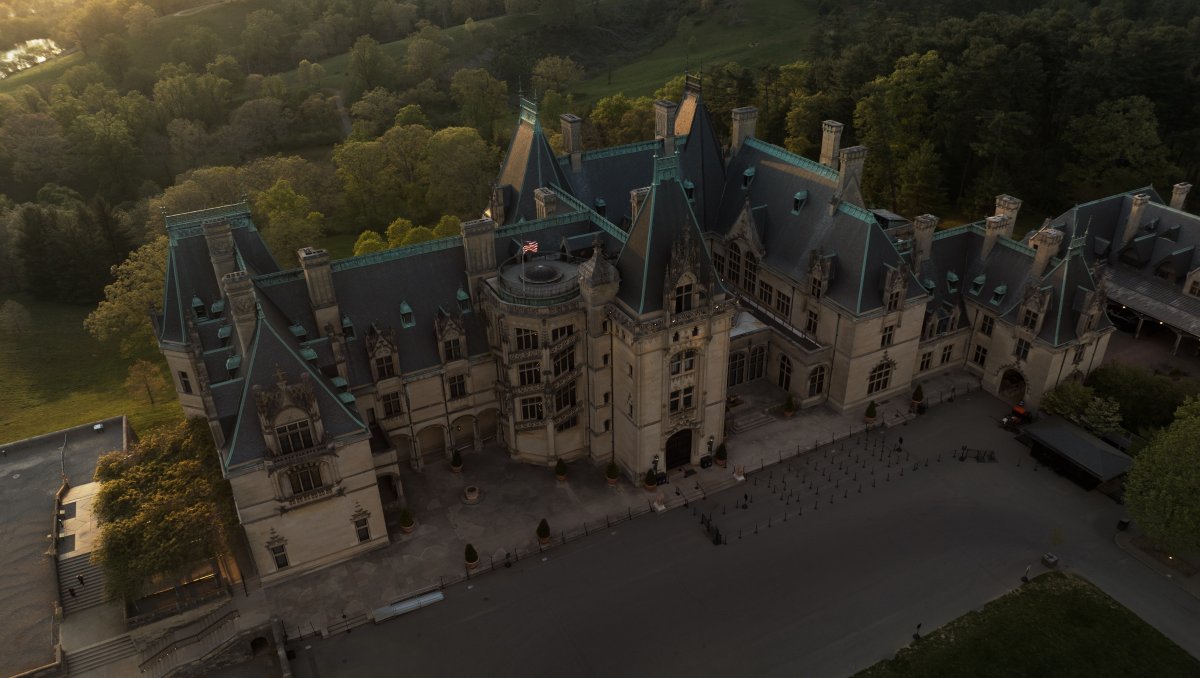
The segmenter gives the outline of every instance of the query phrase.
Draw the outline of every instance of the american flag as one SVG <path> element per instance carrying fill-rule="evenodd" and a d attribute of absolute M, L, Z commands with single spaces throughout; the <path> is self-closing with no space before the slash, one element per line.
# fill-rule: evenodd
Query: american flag
<path fill-rule="evenodd" d="M 523 254 L 532 252 L 534 253 L 538 252 L 538 243 L 535 241 L 526 241 L 522 246 L 521 253 Z"/>

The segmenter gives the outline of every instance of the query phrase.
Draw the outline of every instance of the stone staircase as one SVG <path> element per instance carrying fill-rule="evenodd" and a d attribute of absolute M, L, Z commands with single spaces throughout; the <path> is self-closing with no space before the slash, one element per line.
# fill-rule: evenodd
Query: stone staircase
<path fill-rule="evenodd" d="M 733 433 L 741 433 L 764 425 L 775 421 L 774 418 L 761 411 L 736 415 L 730 427 Z"/>
<path fill-rule="evenodd" d="M 66 653 L 66 660 L 69 676 L 77 676 L 106 665 L 137 654 L 137 650 L 128 634 L 124 634 L 75 651 Z"/>
<path fill-rule="evenodd" d="M 90 562 L 90 554 L 86 554 L 67 558 L 63 558 L 58 561 L 59 590 L 65 616 L 95 606 L 105 604 L 104 579 L 103 574 L 99 567 Z M 84 584 L 80 584 L 78 578 L 81 574 L 84 578 Z M 70 592 L 73 588 L 74 597 Z"/>

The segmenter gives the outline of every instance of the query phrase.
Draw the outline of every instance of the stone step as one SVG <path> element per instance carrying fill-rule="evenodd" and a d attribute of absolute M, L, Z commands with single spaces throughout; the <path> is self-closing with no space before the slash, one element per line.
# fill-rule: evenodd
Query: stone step
<path fill-rule="evenodd" d="M 734 432 L 739 433 L 753 429 L 774 421 L 774 418 L 760 411 L 742 415 L 738 415 L 734 420 L 731 427 Z"/>
<path fill-rule="evenodd" d="M 128 634 L 124 634 L 96 644 L 66 654 L 68 675 L 74 676 L 120 660 L 135 655 L 137 651 Z"/>
<path fill-rule="evenodd" d="M 59 589 L 64 615 L 106 603 L 104 574 L 98 566 L 90 562 L 90 555 L 83 555 L 70 558 L 60 559 L 58 563 Z M 84 585 L 79 584 L 78 578 L 81 574 L 84 578 Z M 72 588 L 75 593 L 74 597 L 69 593 Z"/>

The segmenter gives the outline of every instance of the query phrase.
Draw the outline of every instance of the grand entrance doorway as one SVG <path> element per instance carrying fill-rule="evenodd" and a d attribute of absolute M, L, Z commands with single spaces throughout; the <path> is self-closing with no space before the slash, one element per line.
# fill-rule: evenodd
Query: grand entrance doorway
<path fill-rule="evenodd" d="M 1024 377 L 1017 369 L 1008 369 L 1003 373 L 999 387 L 998 394 L 1001 398 L 1014 405 L 1024 400 L 1026 392 L 1026 382 Z"/>
<path fill-rule="evenodd" d="M 670 470 L 690 463 L 692 446 L 692 429 L 685 429 L 677 432 L 668 438 L 665 447 L 665 457 L 666 469 Z"/>

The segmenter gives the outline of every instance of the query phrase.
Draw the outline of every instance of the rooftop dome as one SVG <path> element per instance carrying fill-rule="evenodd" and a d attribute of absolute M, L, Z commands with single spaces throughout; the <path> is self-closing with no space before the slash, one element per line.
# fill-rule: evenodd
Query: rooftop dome
<path fill-rule="evenodd" d="M 536 264 L 525 269 L 521 276 L 523 280 L 530 283 L 543 284 L 555 282 L 564 276 L 560 271 L 553 267 L 542 264 Z"/>

